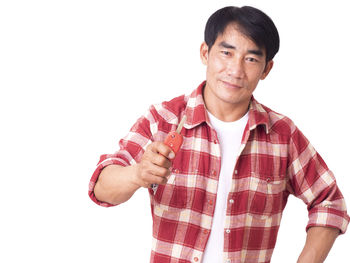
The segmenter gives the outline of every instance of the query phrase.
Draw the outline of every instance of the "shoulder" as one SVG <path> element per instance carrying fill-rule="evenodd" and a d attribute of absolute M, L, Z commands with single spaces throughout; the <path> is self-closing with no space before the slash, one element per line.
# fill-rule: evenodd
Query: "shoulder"
<path fill-rule="evenodd" d="M 273 110 L 266 106 L 262 104 L 260 104 L 266 112 L 268 117 L 269 129 L 271 133 L 275 133 L 279 135 L 287 136 L 291 136 L 295 131 L 297 128 L 295 124 L 292 119 L 285 115 Z"/>
<path fill-rule="evenodd" d="M 178 116 L 181 116 L 182 114 L 185 110 L 187 105 L 188 98 L 189 97 L 183 94 L 170 100 L 161 102 L 161 103 L 151 105 L 149 110 L 155 119 L 161 120 L 170 123 L 174 123 L 174 124 L 178 122 Z"/>

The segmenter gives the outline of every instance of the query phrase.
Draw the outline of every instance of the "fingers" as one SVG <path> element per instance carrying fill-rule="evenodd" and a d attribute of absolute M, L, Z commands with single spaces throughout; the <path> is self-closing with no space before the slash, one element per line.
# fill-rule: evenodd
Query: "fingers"
<path fill-rule="evenodd" d="M 170 176 L 170 170 L 166 168 L 158 166 L 148 161 L 144 161 L 140 163 L 141 167 L 140 180 L 141 178 L 141 186 L 149 188 L 151 184 L 166 184 L 169 176 Z"/>
<path fill-rule="evenodd" d="M 143 160 L 147 160 L 151 162 L 156 165 L 166 168 L 170 168 L 171 166 L 171 161 L 175 156 L 170 147 L 161 142 L 156 142 L 149 144 L 142 158 Z"/>
<path fill-rule="evenodd" d="M 148 146 L 152 152 L 160 154 L 169 159 L 173 159 L 175 156 L 174 152 L 171 149 L 171 148 L 162 142 L 154 142 Z"/>
<path fill-rule="evenodd" d="M 145 161 L 143 164 L 143 172 L 156 176 L 161 177 L 166 177 L 170 175 L 170 171 L 168 168 L 159 166 L 155 164 L 148 161 Z"/>
<path fill-rule="evenodd" d="M 170 147 L 161 142 L 154 142 L 147 146 L 146 150 L 143 155 L 139 164 L 138 180 L 140 185 L 144 187 L 148 187 L 152 184 L 167 184 L 167 178 L 170 174 L 169 168 L 172 166 L 171 159 L 175 157 L 175 155 L 172 151 Z"/>
<path fill-rule="evenodd" d="M 160 167 L 167 168 L 167 169 L 171 167 L 172 164 L 170 160 L 162 155 L 151 151 L 149 152 L 148 152 L 144 159 L 150 161 L 151 163 Z"/>

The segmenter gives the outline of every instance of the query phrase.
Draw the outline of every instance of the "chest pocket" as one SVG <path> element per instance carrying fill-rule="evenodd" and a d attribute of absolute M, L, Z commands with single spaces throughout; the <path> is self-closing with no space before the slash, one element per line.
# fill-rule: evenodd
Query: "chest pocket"
<path fill-rule="evenodd" d="M 256 174 L 252 173 L 249 179 L 248 190 L 248 203 L 247 212 L 253 216 L 263 219 L 267 218 L 276 213 L 282 212 L 283 206 L 283 195 L 286 185 L 284 178 Z"/>
<path fill-rule="evenodd" d="M 159 185 L 157 190 L 154 195 L 154 205 L 162 210 L 169 211 L 178 211 L 182 209 L 190 208 L 192 203 L 195 184 L 196 184 L 196 175 L 181 174 L 177 169 L 173 169 L 171 175 L 169 176 L 167 184 L 163 185 Z"/>

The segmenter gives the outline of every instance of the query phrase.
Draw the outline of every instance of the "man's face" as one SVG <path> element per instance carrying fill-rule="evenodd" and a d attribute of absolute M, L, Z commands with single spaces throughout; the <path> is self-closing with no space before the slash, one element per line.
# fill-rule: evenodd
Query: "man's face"
<path fill-rule="evenodd" d="M 257 85 L 260 79 L 264 79 L 268 74 L 273 64 L 272 60 L 266 63 L 266 57 L 265 50 L 260 48 L 250 39 L 239 31 L 237 25 L 233 24 L 229 24 L 226 28 L 223 34 L 219 35 L 209 52 L 206 43 L 201 44 L 201 58 L 203 63 L 207 66 L 206 79 L 206 86 L 204 92 L 204 97 L 206 104 L 210 104 L 211 107 L 234 106 L 248 107 L 251 96 Z"/>

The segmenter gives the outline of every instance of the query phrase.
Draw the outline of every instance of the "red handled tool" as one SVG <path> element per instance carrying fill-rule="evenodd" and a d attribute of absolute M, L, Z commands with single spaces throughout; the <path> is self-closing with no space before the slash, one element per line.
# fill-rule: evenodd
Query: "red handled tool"
<path fill-rule="evenodd" d="M 177 131 L 173 131 L 168 134 L 164 141 L 164 145 L 165 144 L 171 148 L 175 155 L 176 155 L 182 145 L 183 139 L 182 135 L 180 133 L 184 124 L 186 120 L 186 116 L 184 115 L 179 124 L 176 130 Z M 158 185 L 156 184 L 152 184 L 151 187 L 155 193 L 158 187 Z"/>

